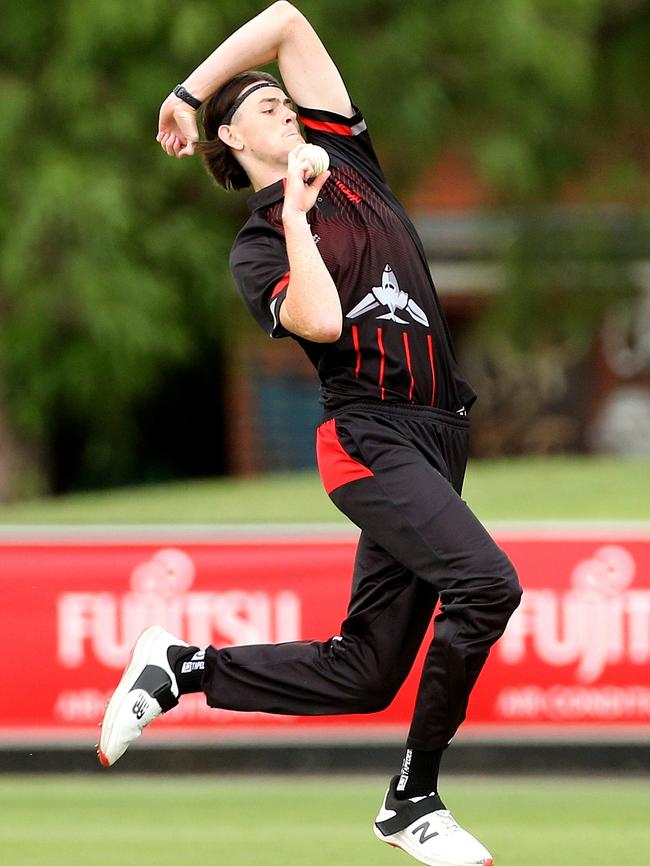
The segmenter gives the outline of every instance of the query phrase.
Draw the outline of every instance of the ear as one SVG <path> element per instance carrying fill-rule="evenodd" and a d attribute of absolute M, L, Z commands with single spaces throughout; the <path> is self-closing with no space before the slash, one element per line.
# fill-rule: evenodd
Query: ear
<path fill-rule="evenodd" d="M 244 145 L 237 134 L 232 131 L 230 126 L 223 124 L 218 128 L 218 136 L 221 141 L 234 150 L 243 150 Z"/>

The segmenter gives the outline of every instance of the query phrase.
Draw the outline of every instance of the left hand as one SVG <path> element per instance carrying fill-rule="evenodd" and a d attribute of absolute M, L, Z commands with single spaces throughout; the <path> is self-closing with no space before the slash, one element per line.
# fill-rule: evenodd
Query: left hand
<path fill-rule="evenodd" d="M 196 111 L 172 93 L 165 100 L 162 104 L 159 115 L 159 129 L 156 139 L 167 154 L 180 159 L 194 154 L 194 144 L 199 138 Z"/>

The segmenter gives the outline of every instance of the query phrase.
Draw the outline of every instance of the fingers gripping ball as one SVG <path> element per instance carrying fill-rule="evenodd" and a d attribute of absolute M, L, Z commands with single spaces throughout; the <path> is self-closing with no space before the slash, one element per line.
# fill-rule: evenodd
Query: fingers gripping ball
<path fill-rule="evenodd" d="M 299 155 L 302 158 L 307 158 L 311 164 L 313 169 L 311 177 L 313 178 L 317 177 L 328 169 L 330 162 L 328 153 L 320 146 L 312 144 L 306 144 L 300 148 Z"/>

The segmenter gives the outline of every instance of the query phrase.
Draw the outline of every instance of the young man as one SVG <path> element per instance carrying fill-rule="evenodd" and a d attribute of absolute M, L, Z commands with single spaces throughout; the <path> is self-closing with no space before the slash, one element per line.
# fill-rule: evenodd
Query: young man
<path fill-rule="evenodd" d="M 230 259 L 234 277 L 254 317 L 271 337 L 293 336 L 319 370 L 324 417 L 316 435 L 319 471 L 329 497 L 361 528 L 349 608 L 339 634 L 329 640 L 221 649 L 192 647 L 157 626 L 145 631 L 110 702 L 103 722 L 99 754 L 103 764 L 112 765 L 147 725 L 189 691 L 203 691 L 210 706 L 246 711 L 312 715 L 372 712 L 387 707 L 407 675 L 428 628 L 438 598 L 442 604 L 424 666 L 401 770 L 391 781 L 373 829 L 378 838 L 433 866 L 489 866 L 493 861 L 485 847 L 455 823 L 436 791 L 440 757 L 464 718 L 469 695 L 489 652 L 518 604 L 521 592 L 513 567 L 460 497 L 467 453 L 468 409 L 476 397 L 459 371 L 420 240 L 383 176 L 360 112 L 353 106 L 339 72 L 306 19 L 288 2 L 275 3 L 232 35 L 162 103 L 158 141 L 169 155 L 181 158 L 200 150 L 209 173 L 225 188 L 253 186 L 250 218 L 235 240 Z M 314 179 L 298 118 L 308 140 L 328 151 L 331 168 Z M 244 70 L 277 60 L 287 93 L 270 75 Z M 199 145 L 195 111 L 201 102 L 207 143 Z"/>

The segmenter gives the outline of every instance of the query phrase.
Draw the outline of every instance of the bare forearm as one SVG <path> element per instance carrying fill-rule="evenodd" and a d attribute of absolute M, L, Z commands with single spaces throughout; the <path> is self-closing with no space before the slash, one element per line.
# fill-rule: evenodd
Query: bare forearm
<path fill-rule="evenodd" d="M 285 300 L 280 311 L 280 319 L 285 328 L 298 335 L 314 342 L 334 342 L 340 337 L 342 325 L 342 310 L 337 289 L 321 257 L 312 235 L 311 230 L 304 215 L 293 215 L 284 217 L 285 239 L 290 268 L 290 279 Z"/>
<path fill-rule="evenodd" d="M 298 13 L 290 4 L 281 0 L 266 9 L 241 27 L 227 39 L 185 79 L 184 85 L 194 96 L 203 101 L 234 76 L 249 69 L 265 65 L 277 59 L 280 48 L 287 35 L 291 19 Z"/>

